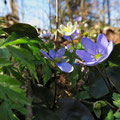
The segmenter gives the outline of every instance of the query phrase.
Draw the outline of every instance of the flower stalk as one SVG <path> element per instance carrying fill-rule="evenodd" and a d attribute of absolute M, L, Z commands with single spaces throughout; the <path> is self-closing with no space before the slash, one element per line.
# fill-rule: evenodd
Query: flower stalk
<path fill-rule="evenodd" d="M 70 36 L 72 42 L 73 50 L 74 52 L 75 48 L 74 42 L 72 36 Z"/>

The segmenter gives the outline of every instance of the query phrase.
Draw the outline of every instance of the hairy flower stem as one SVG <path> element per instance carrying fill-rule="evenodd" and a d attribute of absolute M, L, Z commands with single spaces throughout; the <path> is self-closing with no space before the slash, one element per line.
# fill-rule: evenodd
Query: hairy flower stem
<path fill-rule="evenodd" d="M 75 48 L 74 43 L 72 36 L 70 36 L 72 42 L 73 50 L 74 51 L 75 49 L 74 46 Z"/>
<path fill-rule="evenodd" d="M 111 89 L 112 91 L 112 86 L 108 75 L 106 70 L 103 64 L 102 63 L 102 67 L 106 77 L 108 82 Z"/>
<path fill-rule="evenodd" d="M 111 87 L 110 87 L 108 82 L 105 77 L 100 70 L 98 66 L 96 66 L 96 68 L 98 72 L 103 79 L 106 85 L 110 92 L 112 92 Z"/>

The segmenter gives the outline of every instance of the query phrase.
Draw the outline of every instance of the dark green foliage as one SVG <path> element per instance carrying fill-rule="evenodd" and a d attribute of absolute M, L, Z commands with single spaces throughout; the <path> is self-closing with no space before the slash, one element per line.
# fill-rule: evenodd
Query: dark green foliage
<path fill-rule="evenodd" d="M 89 77 L 88 80 L 89 78 L 92 82 L 89 88 L 91 96 L 95 98 L 99 98 L 104 96 L 108 94 L 109 92 L 109 91 L 106 85 L 104 80 L 103 79 L 97 72 L 98 71 L 96 71 L 92 72 L 90 75 L 89 73 Z"/>
<path fill-rule="evenodd" d="M 44 86 L 46 83 L 50 78 L 52 74 L 51 68 L 50 68 L 48 64 L 43 64 L 42 73 Z"/>
<path fill-rule="evenodd" d="M 79 66 L 75 66 L 75 67 L 74 71 L 69 74 L 69 78 L 71 81 L 74 86 L 76 83 L 80 78 L 81 72 L 80 73 L 81 68 Z"/>
<path fill-rule="evenodd" d="M 117 90 L 119 93 L 120 91 L 120 74 L 119 70 L 120 72 L 120 67 L 119 66 L 117 67 L 109 67 L 106 69 L 110 79 L 113 85 Z"/>
<path fill-rule="evenodd" d="M 107 115 L 106 119 L 104 120 L 114 120 L 113 111 L 111 109 Z"/>
<path fill-rule="evenodd" d="M 4 102 L 1 103 L 0 108 L 0 119 L 3 120 L 19 120 L 16 116 L 14 112 L 12 111 L 15 110 L 16 110 L 22 113 L 23 114 L 27 114 L 27 112 L 24 106 L 25 105 L 29 104 L 29 102 L 25 95 L 25 93 L 20 87 L 21 83 L 15 79 L 10 77 L 6 75 L 0 75 L 0 99 L 4 101 Z"/>
<path fill-rule="evenodd" d="M 3 28 L 2 30 L 8 33 L 8 34 L 12 34 L 10 33 L 14 32 L 20 35 L 21 37 L 26 36 L 32 38 L 37 38 L 38 36 L 38 34 L 35 28 L 28 24 L 21 23 L 17 23 L 8 28 Z"/>

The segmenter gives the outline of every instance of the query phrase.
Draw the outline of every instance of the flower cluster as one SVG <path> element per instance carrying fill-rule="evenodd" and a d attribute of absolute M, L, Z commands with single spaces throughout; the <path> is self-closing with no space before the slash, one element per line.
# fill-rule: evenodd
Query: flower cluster
<path fill-rule="evenodd" d="M 97 39 L 97 43 L 95 43 L 91 40 L 85 37 L 82 38 L 81 42 L 85 50 L 76 50 L 76 53 L 81 60 L 81 61 L 78 59 L 75 60 L 75 64 L 81 63 L 82 64 L 90 66 L 93 66 L 102 62 L 108 58 L 111 53 L 113 49 L 113 44 L 112 39 L 109 43 L 105 35 L 104 34 L 100 34 Z M 67 39 L 68 37 L 68 40 L 71 40 L 72 37 L 73 39 L 77 36 L 76 32 L 76 28 L 77 24 L 76 22 L 75 25 L 71 25 L 73 24 L 70 22 L 68 22 L 67 25 L 67 27 L 63 26 L 65 25 L 60 25 L 60 29 L 57 30 L 62 34 L 64 34 Z M 67 48 L 68 50 L 68 47 Z"/>
<path fill-rule="evenodd" d="M 76 55 L 82 60 L 77 59 L 75 60 L 75 64 L 83 64 L 89 66 L 93 66 L 99 64 L 108 58 L 111 53 L 113 49 L 113 44 L 112 40 L 109 42 L 104 34 L 99 34 L 98 38 L 96 43 L 86 37 L 83 37 L 81 41 L 82 44 L 84 48 L 84 50 L 81 50 L 77 49 L 76 51 Z M 72 65 L 66 62 L 62 62 L 62 60 L 61 59 L 65 52 L 65 49 L 69 49 L 71 47 L 67 45 L 65 48 L 63 48 L 59 49 L 56 53 L 54 49 L 51 49 L 49 52 L 49 56 L 45 51 L 41 50 L 40 51 L 44 56 L 52 61 L 54 61 L 58 68 L 64 72 L 65 72 L 69 73 L 73 71 L 73 69 L 74 69 Z M 71 40 L 75 39 L 78 34 L 76 28 L 77 28 L 77 24 L 76 22 L 73 26 L 71 22 L 68 22 L 66 28 L 64 25 L 60 25 L 60 28 L 58 30 L 60 33 L 64 35 L 64 36 L 67 40 Z M 70 51 L 72 54 L 73 50 L 73 49 L 71 49 Z M 73 43 L 73 48 L 75 47 Z M 50 36 L 49 34 L 46 36 Z"/>

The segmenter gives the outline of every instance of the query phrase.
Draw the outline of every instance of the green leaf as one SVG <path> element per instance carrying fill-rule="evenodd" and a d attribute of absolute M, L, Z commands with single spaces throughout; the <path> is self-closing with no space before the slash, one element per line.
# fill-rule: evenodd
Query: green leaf
<path fill-rule="evenodd" d="M 10 54 L 7 48 L 3 47 L 0 47 L 0 67 L 11 65 L 13 63 L 8 59 L 10 58 Z"/>
<path fill-rule="evenodd" d="M 12 65 L 13 63 L 7 59 L 5 58 L 0 58 L 0 67 Z"/>
<path fill-rule="evenodd" d="M 115 114 L 114 112 L 114 117 L 118 119 L 120 119 L 120 112 L 116 112 Z"/>
<path fill-rule="evenodd" d="M 116 64 L 120 65 L 120 51 L 119 53 L 120 49 L 120 44 L 116 44 L 115 46 L 114 44 L 114 47 L 113 51 L 110 56 L 108 60 L 115 64 Z"/>
<path fill-rule="evenodd" d="M 34 56 L 39 60 L 40 60 L 40 49 L 37 47 L 33 45 L 31 46 L 29 46 L 33 52 Z"/>
<path fill-rule="evenodd" d="M 7 102 L 3 102 L 0 106 L 0 120 L 10 120 L 10 119 L 9 110 L 10 112 L 9 104 Z"/>
<path fill-rule="evenodd" d="M 53 42 L 52 40 L 49 40 L 49 42 L 47 46 L 50 48 L 48 49 L 50 49 L 54 47 Z"/>
<path fill-rule="evenodd" d="M 28 112 L 25 107 L 18 104 L 12 104 L 11 108 L 16 110 L 20 112 L 24 115 L 26 115 Z"/>
<path fill-rule="evenodd" d="M 19 80 L 24 83 L 25 80 L 24 79 L 22 75 L 22 73 L 20 73 L 19 68 L 16 68 L 12 66 L 7 67 L 6 68 L 9 72 L 9 74 L 10 72 L 12 76 L 13 76 L 18 80 Z M 5 67 L 4 66 L 4 68 L 5 68 Z"/>
<path fill-rule="evenodd" d="M 6 94 L 10 99 L 16 103 L 19 103 L 25 105 L 23 104 L 28 104 L 28 100 L 25 96 L 25 92 L 20 88 L 21 83 L 15 79 L 10 77 L 6 75 L 0 75 L 0 96 L 2 99 L 6 99 L 6 95 L 5 97 Z"/>
<path fill-rule="evenodd" d="M 5 47 L 0 47 L 0 58 L 9 58 L 10 56 L 10 54 L 7 48 Z"/>
<path fill-rule="evenodd" d="M 94 112 L 98 119 L 99 117 L 100 119 L 101 113 L 101 109 L 94 109 Z"/>
<path fill-rule="evenodd" d="M 52 74 L 51 67 L 50 69 L 49 65 L 45 64 L 44 66 L 43 64 L 42 73 L 44 86 L 46 83 L 50 78 Z"/>
<path fill-rule="evenodd" d="M 24 95 L 22 91 L 22 93 L 15 92 L 9 89 L 5 88 L 5 93 L 8 95 L 9 99 L 13 101 L 14 103 L 23 105 L 26 104 L 24 105 L 29 105 L 29 102 L 25 95 L 25 93 Z"/>
<path fill-rule="evenodd" d="M 98 119 L 99 117 L 100 119 L 101 113 L 101 108 L 107 105 L 108 104 L 104 101 L 96 101 L 93 105 L 93 109 Z"/>
<path fill-rule="evenodd" d="M 18 39 L 13 41 L 5 41 L 5 44 L 4 42 L 2 46 L 13 45 L 20 44 L 24 44 L 22 43 L 27 44 L 29 41 L 29 39 L 25 38 L 27 39 L 24 38 L 20 38 L 22 39 Z"/>
<path fill-rule="evenodd" d="M 119 100 L 120 98 L 120 94 L 116 93 L 113 93 L 113 95 L 112 99 L 115 100 Z"/>
<path fill-rule="evenodd" d="M 9 42 L 15 41 L 16 39 L 21 38 L 20 36 L 13 32 L 12 34 L 11 32 L 11 36 L 10 34 L 7 39 L 4 40 L 4 42 L 2 42 L 1 46 Z"/>
<path fill-rule="evenodd" d="M 12 103 L 9 101 L 4 101 L 0 106 L 0 120 L 20 120 L 18 118 L 13 112 L 11 108 L 12 107 Z"/>
<path fill-rule="evenodd" d="M 0 46 L 2 46 L 2 45 L 6 40 L 7 39 L 3 38 L 1 39 L 0 40 Z"/>
<path fill-rule="evenodd" d="M 32 40 L 28 38 L 24 37 L 24 38 L 17 39 L 15 40 L 9 41 L 9 38 L 8 41 L 5 41 L 2 46 L 14 45 L 21 44 L 25 44 L 38 43 L 36 44 L 42 43 L 40 41 L 36 40 Z"/>
<path fill-rule="evenodd" d="M 119 74 L 120 69 L 119 65 L 118 67 L 108 67 L 106 70 L 112 84 L 117 90 L 119 93 L 120 91 L 120 78 L 119 80 L 120 76 L 120 72 Z"/>
<path fill-rule="evenodd" d="M 18 57 L 25 66 L 29 69 L 31 74 L 33 74 L 37 81 L 39 82 L 37 76 L 35 69 L 35 64 L 34 66 L 33 59 L 34 59 L 32 55 L 27 49 L 16 46 L 7 46 L 8 49 L 14 57 Z"/>
<path fill-rule="evenodd" d="M 88 91 L 81 91 L 77 96 L 77 98 L 83 99 L 87 99 L 91 98 L 91 97 Z"/>
<path fill-rule="evenodd" d="M 96 109 L 101 109 L 101 107 L 103 107 L 107 105 L 108 104 L 104 101 L 96 101 L 94 104 L 93 108 Z"/>
<path fill-rule="evenodd" d="M 20 86 L 22 84 L 20 82 L 15 79 L 10 77 L 6 75 L 0 75 L 0 85 L 4 86 L 5 87 L 9 87 L 10 89 L 11 85 L 14 86 L 15 85 L 16 86 Z"/>
<path fill-rule="evenodd" d="M 73 86 L 74 85 L 75 85 L 78 80 L 80 79 L 80 74 L 81 76 L 80 71 L 80 66 L 78 66 L 72 65 L 75 66 L 74 69 L 74 71 L 70 73 L 69 74 L 69 78 L 71 81 Z"/>
<path fill-rule="evenodd" d="M 35 28 L 28 24 L 22 23 L 17 23 L 8 28 L 3 28 L 2 30 L 8 33 L 8 34 L 12 34 L 10 33 L 14 32 L 22 37 L 26 37 L 25 36 L 32 38 L 37 38 L 38 36 L 38 34 Z"/>
<path fill-rule="evenodd" d="M 96 99 L 104 96 L 109 93 L 109 91 L 103 79 L 102 80 L 102 76 L 101 78 L 98 74 L 94 73 L 96 76 L 94 76 L 96 77 L 90 76 L 93 81 L 90 86 L 90 93 L 92 97 L 96 98 Z M 91 74 L 90 73 L 90 75 L 91 75 Z"/>
<path fill-rule="evenodd" d="M 30 60 L 33 60 L 33 56 L 32 55 L 27 49 L 16 46 L 7 46 L 7 49 L 11 52 L 14 57 L 17 57 L 21 59 L 22 60 L 28 60 L 26 59 Z"/>
<path fill-rule="evenodd" d="M 84 48 L 81 42 L 78 42 L 76 46 L 76 49 L 84 49 Z"/>
<path fill-rule="evenodd" d="M 111 111 L 110 109 L 109 113 L 108 113 L 106 118 L 104 119 L 107 120 L 114 120 L 114 117 L 112 109 Z"/>
<path fill-rule="evenodd" d="M 21 84 L 20 82 L 15 79 L 10 77 L 6 75 L 0 75 L 0 98 L 2 101 L 0 103 L 0 120 L 19 120 L 12 110 L 13 109 L 18 111 L 22 113 L 23 114 L 27 113 L 26 112 L 26 109 L 24 107 L 25 105 L 29 105 L 29 102 L 24 91 L 20 88 Z"/>
<path fill-rule="evenodd" d="M 120 98 L 119 100 L 113 101 L 113 104 L 117 106 L 119 109 L 120 107 Z"/>

